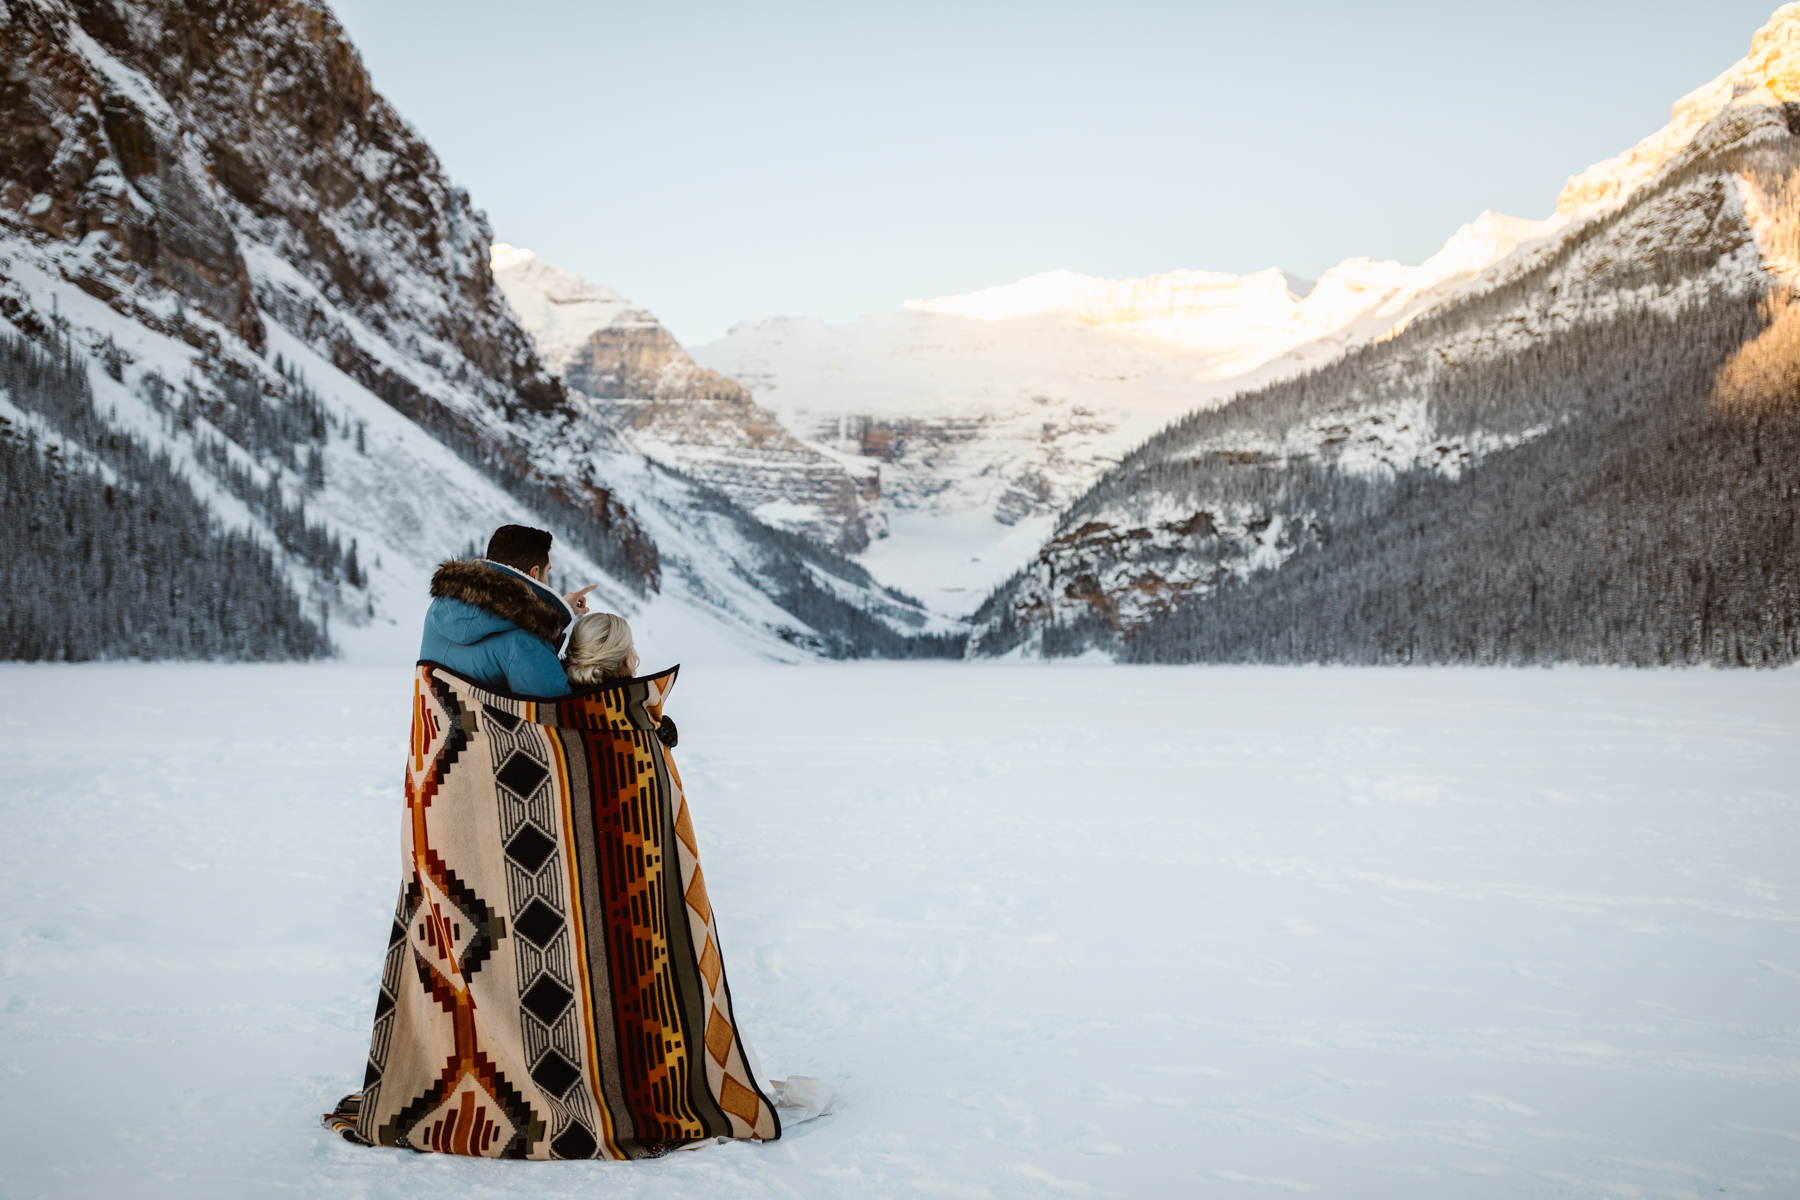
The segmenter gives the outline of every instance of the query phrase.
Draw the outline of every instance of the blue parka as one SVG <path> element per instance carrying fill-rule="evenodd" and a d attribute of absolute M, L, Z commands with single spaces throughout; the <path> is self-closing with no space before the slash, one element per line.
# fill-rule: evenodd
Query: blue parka
<path fill-rule="evenodd" d="M 519 571 L 485 559 L 445 561 L 434 574 L 419 656 L 489 686 L 524 696 L 551 697 L 567 695 L 571 691 L 557 649 L 573 614 L 559 595 Z"/>

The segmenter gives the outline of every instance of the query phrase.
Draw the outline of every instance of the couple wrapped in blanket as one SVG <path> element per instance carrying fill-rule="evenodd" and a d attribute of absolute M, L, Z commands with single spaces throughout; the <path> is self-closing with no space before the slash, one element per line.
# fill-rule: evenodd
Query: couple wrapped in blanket
<path fill-rule="evenodd" d="M 506 525 L 494 533 L 484 559 L 446 562 L 435 572 L 413 692 L 403 820 L 401 892 L 389 934 L 362 1089 L 342 1098 L 323 1123 L 352 1143 L 485 1156 L 538 1159 L 645 1158 L 722 1139 L 773 1140 L 789 1124 L 830 1110 L 831 1090 L 808 1076 L 769 1081 L 737 1022 L 685 792 L 669 751 L 678 739 L 662 708 L 679 668 L 640 677 L 630 624 L 615 614 L 586 612 L 587 588 L 562 596 L 549 587 L 550 533 Z"/>
<path fill-rule="evenodd" d="M 552 537 L 547 531 L 507 524 L 492 534 L 485 559 L 444 561 L 432 578 L 419 659 L 435 662 L 482 684 L 524 696 L 557 697 L 633 676 L 638 664 L 631 628 L 620 615 L 587 612 L 587 595 L 594 585 L 560 596 L 549 585 Z M 567 631 L 567 651 L 561 659 L 556 652 Z"/>

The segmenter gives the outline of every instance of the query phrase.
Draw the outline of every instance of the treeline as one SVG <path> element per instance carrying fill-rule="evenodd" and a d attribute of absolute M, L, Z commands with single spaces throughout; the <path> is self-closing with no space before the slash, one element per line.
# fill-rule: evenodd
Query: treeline
<path fill-rule="evenodd" d="M 821 634 L 814 638 L 795 630 L 776 629 L 786 639 L 838 659 L 880 658 L 895 659 L 963 658 L 967 637 L 964 633 L 902 633 L 875 615 L 821 586 L 799 563 L 783 559 L 776 573 L 777 590 L 771 596 L 779 606 Z"/>
<path fill-rule="evenodd" d="M 1549 430 L 1520 445 L 1492 453 L 1456 479 L 1426 468 L 1399 473 L 1379 510 L 1343 513 L 1321 505 L 1319 543 L 1274 569 L 1225 582 L 1210 594 L 1178 604 L 1166 619 L 1127 634 L 1118 646 L 1127 660 L 1143 662 L 1556 663 L 1773 665 L 1800 659 L 1800 393 L 1751 406 L 1713 403 L 1720 373 L 1775 315 L 1750 300 L 1718 299 L 1668 317 L 1640 313 L 1548 338 L 1515 355 L 1459 368 L 1432 398 L 1442 427 L 1551 420 Z M 1115 639 L 1112 631 L 1087 622 L 1055 629 L 1045 640 L 1048 653 Z"/>
<path fill-rule="evenodd" d="M 227 374 L 212 393 L 202 390 L 192 378 L 184 380 L 179 393 L 154 372 L 140 382 L 140 392 L 163 420 L 165 432 L 190 438 L 199 463 L 268 526 L 282 549 L 319 573 L 325 581 L 360 588 L 368 583 L 354 539 L 347 545 L 325 525 L 308 518 L 305 495 L 322 491 L 327 484 L 324 445 L 333 435 L 366 454 L 365 424 L 332 415 L 298 370 L 277 357 L 275 364 L 287 393 L 278 404 L 269 400 L 256 380 Z M 281 466 L 297 476 L 294 486 L 283 487 Z"/>
<path fill-rule="evenodd" d="M 203 389 L 191 374 L 177 389 L 153 371 L 142 378 L 138 390 L 161 417 L 167 433 L 189 439 L 199 464 L 264 522 L 283 551 L 315 571 L 326 584 L 363 588 L 369 583 L 354 538 L 347 544 L 325 524 L 309 518 L 305 498 L 326 488 L 325 446 L 334 439 L 366 455 L 366 422 L 332 413 L 298 369 L 277 353 L 273 363 L 280 381 L 278 396 L 265 392 L 265 382 L 227 367 Z M 98 353 L 103 368 L 116 379 L 122 378 L 109 339 Z M 296 477 L 284 484 L 282 468 Z"/>
<path fill-rule="evenodd" d="M 0 588 L 7 601 L 0 625 L 0 659 L 74 661 L 108 658 L 223 658 L 261 660 L 319 657 L 332 650 L 325 629 L 309 618 L 274 555 L 247 534 L 220 526 L 165 455 L 150 451 L 142 441 L 115 428 L 97 412 L 84 366 L 64 344 L 45 352 L 18 338 L 0 334 L 0 389 L 18 409 L 41 416 L 68 450 L 0 418 Z"/>

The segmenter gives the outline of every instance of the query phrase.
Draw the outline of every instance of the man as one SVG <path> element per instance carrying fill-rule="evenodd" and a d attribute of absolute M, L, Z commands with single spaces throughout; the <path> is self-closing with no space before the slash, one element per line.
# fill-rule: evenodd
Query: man
<path fill-rule="evenodd" d="M 552 697 L 571 692 L 558 652 L 566 628 L 576 615 L 587 612 L 586 596 L 595 584 L 561 596 L 548 587 L 552 535 L 545 530 L 506 524 L 493 533 L 484 559 L 443 562 L 433 576 L 419 658 L 442 665 L 483 685 L 523 696 Z"/>

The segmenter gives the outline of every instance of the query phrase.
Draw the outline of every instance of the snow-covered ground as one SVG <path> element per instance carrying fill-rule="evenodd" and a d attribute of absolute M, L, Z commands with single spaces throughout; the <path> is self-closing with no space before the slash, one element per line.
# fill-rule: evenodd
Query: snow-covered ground
<path fill-rule="evenodd" d="M 1800 1195 L 1800 673 L 1167 669 L 992 664 L 712 667 L 690 662 L 670 703 L 739 1011 L 770 1072 L 819 1074 L 839 1088 L 840 1110 L 766 1146 L 731 1144 L 637 1164 L 495 1164 L 354 1147 L 321 1130 L 316 1116 L 359 1081 L 399 865 L 397 820 L 409 681 L 404 666 L 0 668 L 0 1196 L 69 1196 L 1184 1196 L 1454 1197 Z"/>
<path fill-rule="evenodd" d="M 974 510 L 946 513 L 913 510 L 889 515 L 890 536 L 873 542 L 856 560 L 879 581 L 912 596 L 937 613 L 970 615 L 987 595 L 1030 558 L 1055 529 L 1055 516 L 1044 514 L 1027 517 L 1009 527 L 1001 525 L 990 513 Z"/>

